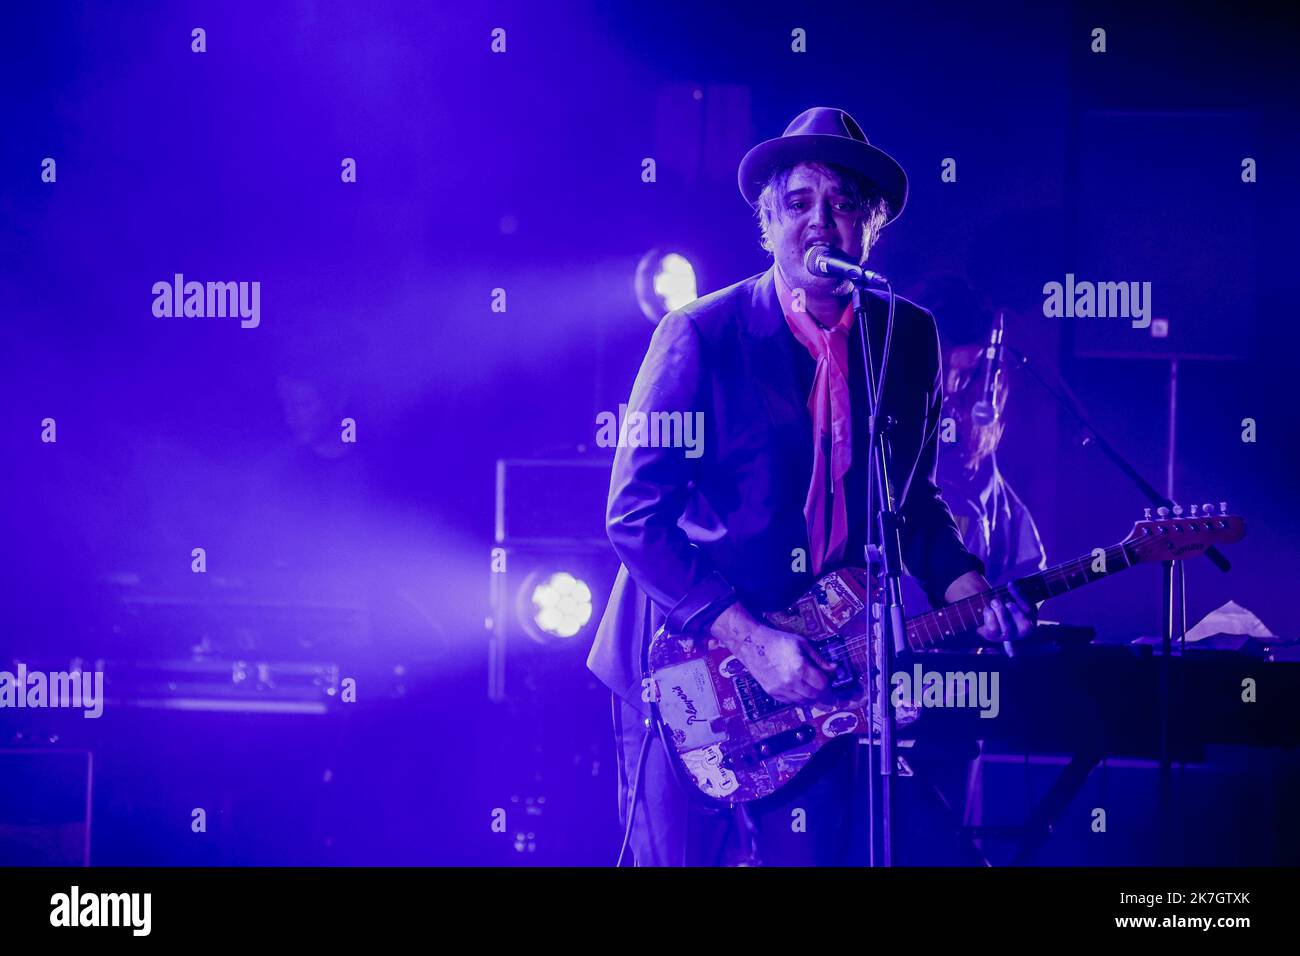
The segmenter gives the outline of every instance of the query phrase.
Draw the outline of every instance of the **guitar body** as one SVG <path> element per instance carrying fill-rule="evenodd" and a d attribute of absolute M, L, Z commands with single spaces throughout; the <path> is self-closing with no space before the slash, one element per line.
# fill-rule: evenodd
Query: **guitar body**
<path fill-rule="evenodd" d="M 650 692 L 667 738 L 684 774 L 704 796 L 728 805 L 769 796 L 800 772 L 818 750 L 837 736 L 868 732 L 868 698 L 877 634 L 868 635 L 871 595 L 868 572 L 858 568 L 845 568 L 823 575 L 791 608 L 764 616 L 771 626 L 805 636 L 824 657 L 837 665 L 827 703 L 788 705 L 774 701 L 727 648 L 713 638 L 699 640 L 658 632 L 649 648 Z M 901 728 L 916 718 L 915 708 L 896 707 L 897 723 Z M 875 708 L 876 724 L 879 730 L 879 709 Z"/>

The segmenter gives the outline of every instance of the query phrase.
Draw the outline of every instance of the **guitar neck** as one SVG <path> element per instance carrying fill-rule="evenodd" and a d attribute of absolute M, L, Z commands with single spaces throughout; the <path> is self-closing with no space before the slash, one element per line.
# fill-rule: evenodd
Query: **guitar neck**
<path fill-rule="evenodd" d="M 1113 575 L 1132 566 L 1135 562 L 1126 545 L 1122 543 L 1105 550 L 1104 554 L 1094 553 L 1015 580 L 1016 587 L 1027 601 L 1037 603 Z M 917 651 L 939 647 L 954 638 L 984 624 L 983 610 L 995 599 L 1005 603 L 1014 602 L 1008 586 L 1001 586 L 957 601 L 944 607 L 908 619 L 906 623 L 907 645 L 912 650 Z"/>

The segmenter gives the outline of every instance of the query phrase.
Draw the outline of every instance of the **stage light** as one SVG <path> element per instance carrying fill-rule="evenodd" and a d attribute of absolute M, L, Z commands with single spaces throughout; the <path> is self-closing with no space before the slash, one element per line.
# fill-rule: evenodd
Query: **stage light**
<path fill-rule="evenodd" d="M 525 618 L 538 631 L 546 638 L 569 639 L 580 633 L 593 617 L 592 591 L 587 583 L 566 571 L 558 571 L 544 577 L 531 575 L 522 592 L 528 599 L 530 605 Z"/>
<path fill-rule="evenodd" d="M 662 297 L 669 311 L 680 308 L 697 298 L 697 289 L 695 273 L 691 263 L 684 257 L 675 253 L 670 253 L 661 260 L 660 268 L 654 278 L 654 292 Z"/>
<path fill-rule="evenodd" d="M 496 489 L 496 521 L 490 573 L 488 628 L 488 696 L 495 702 L 536 702 L 549 693 L 574 695 L 574 700 L 591 691 L 592 676 L 582 663 L 591 646 L 620 566 L 605 529 L 605 508 L 609 484 L 609 457 L 604 454 L 559 458 L 506 459 L 498 462 Z"/>
<path fill-rule="evenodd" d="M 687 258 L 676 252 L 665 253 L 655 248 L 645 255 L 638 265 L 635 282 L 638 301 L 643 312 L 652 322 L 658 322 L 666 313 L 682 307 L 698 297 L 695 269 Z"/>

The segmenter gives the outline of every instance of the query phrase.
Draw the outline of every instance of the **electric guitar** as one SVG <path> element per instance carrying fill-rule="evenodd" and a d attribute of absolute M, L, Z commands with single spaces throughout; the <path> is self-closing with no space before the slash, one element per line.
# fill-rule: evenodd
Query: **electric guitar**
<path fill-rule="evenodd" d="M 874 664 L 881 626 L 871 611 L 878 602 L 868 571 L 848 566 L 825 574 L 787 610 L 763 615 L 769 626 L 804 636 L 835 669 L 827 693 L 817 702 L 793 705 L 773 700 L 732 653 L 713 637 L 697 639 L 659 631 L 651 641 L 646 694 L 679 772 L 705 796 L 725 805 L 746 802 L 770 795 L 797 775 L 819 749 L 832 739 L 845 734 L 866 735 L 871 713 L 876 735 L 880 729 L 882 684 Z M 1205 507 L 1201 514 L 1138 521 L 1123 543 L 1016 580 L 1017 589 L 1027 601 L 1038 602 L 1097 581 L 1143 562 L 1177 560 L 1196 555 L 1215 545 L 1236 542 L 1246 533 L 1243 519 Z M 984 608 L 994 599 L 1012 602 L 1008 589 L 1001 586 L 906 620 L 901 650 L 917 652 L 940 647 L 982 625 Z M 905 727 L 919 716 L 916 700 L 893 699 L 897 726 Z"/>

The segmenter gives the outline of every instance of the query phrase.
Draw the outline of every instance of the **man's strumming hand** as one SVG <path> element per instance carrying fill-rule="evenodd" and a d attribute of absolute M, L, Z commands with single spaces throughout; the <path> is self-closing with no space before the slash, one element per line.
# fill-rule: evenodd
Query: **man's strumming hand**
<path fill-rule="evenodd" d="M 834 671 L 834 666 L 821 657 L 804 638 L 768 626 L 757 620 L 738 603 L 734 603 L 721 613 L 711 626 L 711 634 L 734 654 L 770 696 L 780 702 L 790 704 L 812 701 L 824 691 L 828 684 L 826 673 Z"/>

